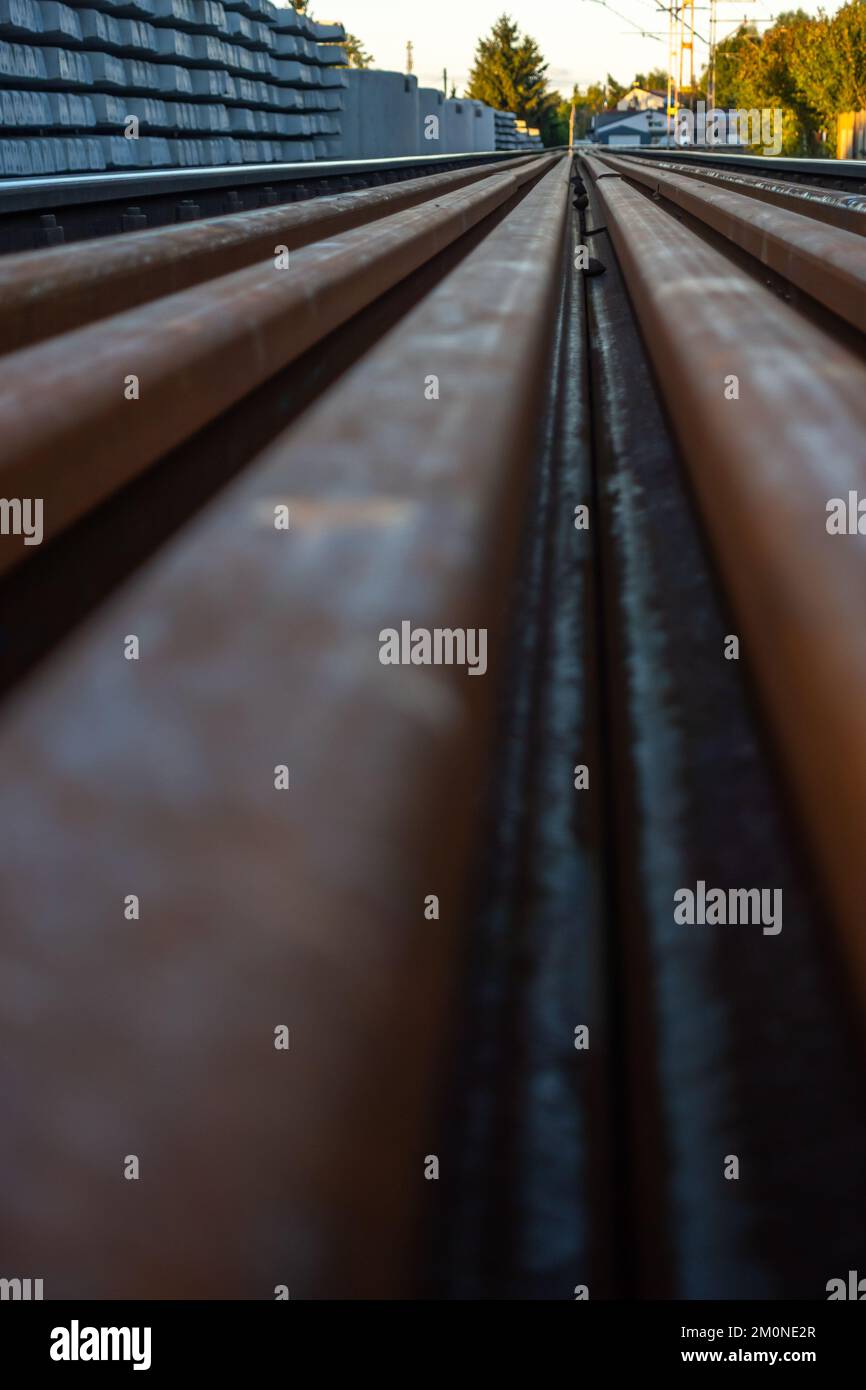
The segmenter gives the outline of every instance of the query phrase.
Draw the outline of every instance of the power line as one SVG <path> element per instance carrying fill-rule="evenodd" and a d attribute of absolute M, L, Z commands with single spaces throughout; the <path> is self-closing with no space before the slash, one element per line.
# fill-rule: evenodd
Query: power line
<path fill-rule="evenodd" d="M 710 47 L 709 41 L 699 33 L 690 25 L 691 30 L 695 38 L 699 39 L 706 47 Z M 673 5 L 672 8 L 676 17 L 682 7 L 682 5 Z M 665 7 L 666 11 L 669 7 Z"/>
<path fill-rule="evenodd" d="M 637 24 L 630 18 L 612 7 L 607 0 L 590 0 L 591 3 L 598 3 L 622 20 L 627 23 L 644 37 L 653 38 L 658 38 L 656 34 L 647 31 Z"/>
<path fill-rule="evenodd" d="M 644 37 L 660 39 L 659 31 L 648 31 L 628 16 L 615 9 L 605 0 L 589 0 L 593 3 L 598 3 L 622 20 L 630 25 Z M 658 12 L 667 14 L 672 6 L 655 3 L 652 7 Z M 695 35 L 705 46 L 709 47 L 709 41 L 696 31 L 692 30 Z M 674 5 L 675 12 L 679 11 L 680 5 Z M 704 9 L 709 7 L 698 7 Z"/>

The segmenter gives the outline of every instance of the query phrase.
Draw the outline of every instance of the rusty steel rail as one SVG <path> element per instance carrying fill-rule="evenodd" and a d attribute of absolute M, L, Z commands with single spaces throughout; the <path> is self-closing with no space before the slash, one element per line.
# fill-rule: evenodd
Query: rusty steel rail
<path fill-rule="evenodd" d="M 672 162 L 679 166 L 726 171 L 745 172 L 759 177 L 788 182 L 793 186 L 834 186 L 843 191 L 866 193 L 866 177 L 862 160 L 813 159 L 783 156 L 764 156 L 741 152 L 728 152 L 717 149 L 694 149 L 671 147 L 642 147 L 631 150 L 635 155 L 650 164 L 657 162 Z"/>
<path fill-rule="evenodd" d="M 866 578 L 866 537 L 827 534 L 828 501 L 866 488 L 866 365 L 851 349 L 799 315 L 600 162 L 590 157 L 582 161 L 593 180 L 727 586 L 837 912 L 857 989 L 866 1002 L 866 937 L 862 929 L 862 827 L 866 819 L 866 645 L 851 638 L 860 630 Z"/>
<path fill-rule="evenodd" d="M 814 185 L 801 185 L 764 175 L 750 174 L 740 168 L 728 169 L 660 159 L 647 160 L 631 153 L 616 156 L 632 160 L 645 171 L 658 169 L 715 187 L 726 188 L 769 204 L 784 208 L 861 235 L 866 235 L 866 193 L 851 193 Z M 600 149 L 598 157 L 605 158 Z"/>
<path fill-rule="evenodd" d="M 279 255 L 9 355 L 0 374 L 0 486 L 4 495 L 44 498 L 45 536 L 51 538 L 171 449 L 504 205 L 521 187 L 548 172 L 556 156 L 514 169 L 300 249 L 284 269 Z M 4 537 L 0 553 L 0 572 L 32 554 L 22 536 Z M 86 390 L 82 390 L 82 363 L 87 363 Z"/>
<path fill-rule="evenodd" d="M 866 488 L 866 362 L 853 234 L 722 182 L 617 155 L 581 158 L 572 208 L 566 159 L 553 155 L 0 262 L 0 323 L 19 336 L 0 364 L 0 493 L 44 497 L 45 547 L 0 536 L 0 824 L 0 1092 L 0 1248 L 11 1269 L 39 1271 L 47 1298 L 249 1298 L 484 1298 L 648 1298 L 821 1298 L 827 1277 L 862 1265 L 865 1238 L 851 1217 L 866 1201 L 866 957 L 859 889 L 866 802 L 866 651 L 861 628 L 866 537 L 826 533 L 826 502 Z M 697 878 L 728 887 L 775 884 L 784 897 L 785 934 L 770 940 L 755 926 L 680 926 L 674 895 Z M 411 628 L 486 634 L 483 679 L 458 662 L 382 664 L 381 635 Z M 744 1182 L 724 1181 L 727 1155 L 741 1155 Z M 588 242 L 596 261 L 584 277 L 574 249 Z M 725 638 L 742 636 L 742 661 L 725 661 Z M 785 1213 L 804 1204 L 794 1237 Z"/>
<path fill-rule="evenodd" d="M 382 187 L 322 197 L 306 203 L 234 213 L 198 222 L 111 237 L 92 242 L 12 255 L 0 259 L 0 353 L 9 352 L 226 274 L 274 255 L 276 244 L 291 250 L 369 223 L 532 162 L 526 157 L 490 166 L 471 167 Z"/>
<path fill-rule="evenodd" d="M 3 1015 L 2 1091 L 13 1100 L 3 1131 L 3 1249 L 11 1266 L 38 1266 L 53 1297 L 268 1297 L 283 1283 L 294 1297 L 389 1296 L 405 1291 L 415 1222 L 439 1187 L 424 1180 L 425 1155 L 437 1150 L 429 1109 L 458 947 L 456 932 L 503 625 L 502 583 L 513 565 L 560 280 L 568 189 L 566 162 L 548 173 L 393 332 L 77 634 L 5 712 L 0 741 L 4 773 L 0 812 L 10 829 L 0 844 L 5 968 L 28 986 L 29 1015 Z M 489 628 L 489 676 L 474 681 L 464 668 L 380 665 L 379 631 L 408 619 L 419 625 Z M 127 1153 L 141 1157 L 134 1201 L 120 1173 Z M 122 920 L 125 894 L 140 895 L 140 925 Z M 425 400 L 425 378 L 438 375 L 445 409 Z M 140 661 L 123 661 L 125 633 L 140 635 Z M 274 505 L 290 506 L 290 530 L 274 530 Z M 290 1051 L 274 1051 L 274 1027 L 290 1027 Z M 425 920 L 425 895 L 439 896 L 440 920 Z M 63 1173 L 46 1201 L 43 1178 L 58 1163 Z M 274 767 L 289 767 L 290 789 L 274 790 Z"/>
<path fill-rule="evenodd" d="M 609 726 L 605 786 L 611 787 L 612 905 L 606 934 L 619 964 L 611 994 L 615 1036 L 632 1039 L 616 1092 L 628 1126 L 629 1164 L 616 1180 L 617 1206 L 627 1225 L 626 1249 L 617 1261 L 631 1296 L 658 1299 L 811 1299 L 823 1296 L 822 1270 L 860 1267 L 866 1245 L 864 1226 L 849 1217 L 866 1203 L 866 1090 L 856 1009 L 844 988 L 835 938 L 791 804 L 768 747 L 742 661 L 723 660 L 726 635 L 739 628 L 716 577 L 686 468 L 682 466 L 617 260 L 606 241 L 601 243 L 606 272 L 586 282 L 597 480 L 596 512 L 602 610 L 600 696 Z M 676 926 L 670 916 L 675 892 L 700 880 L 724 888 L 774 884 L 784 904 L 784 931 L 772 938 L 749 926 Z M 606 219 L 589 179 L 586 223 L 600 227 Z M 720 1181 L 725 1154 L 738 1154 L 744 1181 Z"/>
<path fill-rule="evenodd" d="M 701 186 L 676 173 L 663 171 L 606 154 L 601 159 L 606 166 L 653 191 L 688 212 L 834 312 L 861 332 L 866 330 L 866 248 L 859 236 L 840 228 L 820 225 L 796 212 L 763 204 L 730 190 Z"/>

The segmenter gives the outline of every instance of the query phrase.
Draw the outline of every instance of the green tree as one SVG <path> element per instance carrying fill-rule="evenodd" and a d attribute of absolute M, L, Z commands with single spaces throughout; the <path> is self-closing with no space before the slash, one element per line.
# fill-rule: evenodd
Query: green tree
<path fill-rule="evenodd" d="M 546 146 L 553 146 L 566 145 L 568 140 L 571 104 L 569 100 L 562 99 L 551 105 L 546 110 L 544 116 L 544 123 L 541 128 L 543 141 Z"/>
<path fill-rule="evenodd" d="M 821 11 L 815 18 L 800 10 L 785 12 L 761 35 L 753 26 L 744 24 L 717 48 L 717 106 L 728 109 L 783 109 L 783 154 L 806 155 L 833 154 L 835 147 L 837 118 L 841 112 L 866 108 L 866 0 L 851 0 L 831 18 Z"/>
<path fill-rule="evenodd" d="M 617 82 L 617 80 L 608 72 L 604 86 L 604 109 L 613 109 L 628 89 Z"/>
<path fill-rule="evenodd" d="M 796 53 L 803 45 L 806 31 L 812 24 L 810 17 L 801 11 L 783 14 L 777 23 L 760 35 L 754 25 L 743 23 L 735 33 L 718 45 L 716 53 L 716 106 L 725 110 L 783 109 L 783 154 L 803 154 L 813 152 L 820 121 L 802 89 L 796 71 L 797 64 Z"/>
<path fill-rule="evenodd" d="M 367 52 L 362 43 L 355 35 L 347 32 L 346 38 L 340 46 L 345 50 L 349 66 L 356 69 L 367 69 L 371 67 L 374 61 L 374 56 Z"/>
<path fill-rule="evenodd" d="M 373 56 L 366 51 L 361 40 L 356 36 L 347 31 L 345 40 L 338 46 L 344 49 L 347 57 L 349 67 L 359 69 L 369 69 L 375 60 Z M 292 7 L 300 13 L 312 18 L 310 0 L 292 0 Z"/>
<path fill-rule="evenodd" d="M 668 76 L 667 71 L 660 68 L 650 70 L 647 74 L 640 73 L 635 75 L 632 86 L 637 86 L 649 91 L 657 91 L 666 92 Z"/>
<path fill-rule="evenodd" d="M 556 100 L 549 92 L 546 74 L 548 66 L 535 40 L 521 33 L 518 26 L 507 14 L 502 14 L 488 36 L 479 40 L 466 91 L 467 98 L 482 101 L 495 109 L 513 112 L 532 126 L 551 128 Z"/>
<path fill-rule="evenodd" d="M 826 136 L 825 152 L 832 153 L 835 149 L 837 116 L 843 112 L 866 109 L 866 2 L 854 0 L 829 19 L 822 11 L 816 20 L 797 14 L 801 21 L 796 28 L 788 57 L 789 70 L 801 103 L 809 111 L 812 126 L 818 137 L 823 131 Z M 780 16 L 780 23 L 789 21 L 792 16 Z"/>

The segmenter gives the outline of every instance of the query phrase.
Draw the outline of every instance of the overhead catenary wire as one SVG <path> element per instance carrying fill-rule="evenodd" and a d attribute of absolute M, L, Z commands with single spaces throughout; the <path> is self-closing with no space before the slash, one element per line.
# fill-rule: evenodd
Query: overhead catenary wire
<path fill-rule="evenodd" d="M 598 3 L 622 20 L 627 23 L 644 37 L 657 38 L 657 35 L 644 29 L 629 17 L 623 14 L 608 3 L 608 0 L 590 0 L 591 3 Z"/>

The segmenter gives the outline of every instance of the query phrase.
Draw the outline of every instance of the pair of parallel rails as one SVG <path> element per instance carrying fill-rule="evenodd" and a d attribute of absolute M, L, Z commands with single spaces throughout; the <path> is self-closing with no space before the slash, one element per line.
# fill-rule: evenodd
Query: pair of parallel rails
<path fill-rule="evenodd" d="M 866 484 L 863 231 L 866 197 L 734 169 L 597 153 L 529 156 L 0 259 L 0 493 L 44 500 L 44 544 L 0 538 L 3 975 L 3 1250 L 14 1268 L 37 1268 L 49 1297 L 271 1297 L 279 1284 L 298 1297 L 467 1296 L 822 1296 L 825 1282 L 862 1262 L 866 1116 L 859 1018 L 866 992 L 861 856 L 866 807 L 865 537 L 827 533 L 826 502 Z M 785 926 L 676 927 L 673 894 L 694 883 L 783 889 Z M 407 620 L 420 629 L 486 630 L 488 670 L 381 664 L 379 634 Z M 587 243 L 606 273 L 583 277 L 573 253 Z M 139 1182 L 122 1179 L 129 1154 L 140 1158 Z M 729 635 L 741 638 L 741 661 L 724 660 Z"/>

